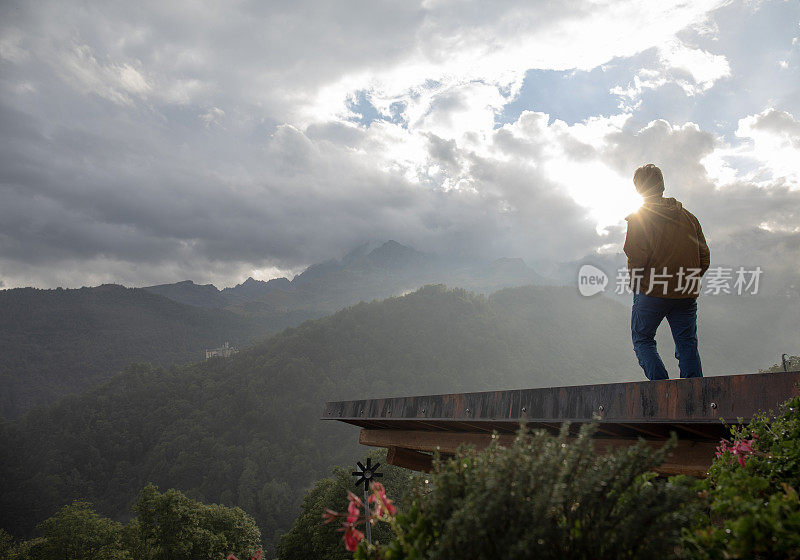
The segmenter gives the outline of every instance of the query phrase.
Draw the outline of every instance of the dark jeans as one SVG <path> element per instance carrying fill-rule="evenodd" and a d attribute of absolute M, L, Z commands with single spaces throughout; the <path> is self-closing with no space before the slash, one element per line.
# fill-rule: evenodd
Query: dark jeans
<path fill-rule="evenodd" d="M 634 292 L 631 320 L 631 327 L 634 350 L 640 365 L 643 369 L 646 377 L 650 380 L 669 379 L 667 371 L 657 351 L 655 337 L 656 331 L 662 320 L 666 317 L 672 333 L 676 348 L 675 356 L 678 360 L 681 378 L 703 377 L 699 353 L 696 323 L 697 309 L 696 298 L 666 299 Z"/>

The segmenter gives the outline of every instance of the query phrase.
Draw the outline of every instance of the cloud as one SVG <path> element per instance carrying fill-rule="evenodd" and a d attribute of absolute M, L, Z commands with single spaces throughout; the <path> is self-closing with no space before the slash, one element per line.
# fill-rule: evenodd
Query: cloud
<path fill-rule="evenodd" d="M 620 246 L 623 217 L 638 203 L 630 183 L 631 171 L 646 161 L 662 162 L 673 193 L 703 214 L 719 247 L 767 250 L 766 239 L 779 240 L 774 258 L 793 258 L 795 231 L 780 228 L 796 204 L 791 156 L 798 110 L 757 97 L 758 109 L 726 112 L 738 136 L 722 138 L 683 113 L 686 105 L 708 99 L 738 76 L 723 25 L 716 26 L 724 1 L 642 3 L 638 1 L 541 3 L 420 1 L 324 4 L 308 2 L 198 5 L 166 2 L 83 4 L 9 2 L 0 7 L 0 280 L 7 285 L 79 285 L 116 279 L 135 285 L 190 279 L 230 286 L 249 274 L 290 273 L 310 263 L 342 253 L 366 240 L 397 239 L 422 249 L 481 257 L 522 256 L 532 261 L 564 261 Z M 536 95 L 506 122 L 498 116 L 517 98 L 529 69 L 606 75 L 606 65 L 617 68 L 626 104 L 616 115 L 587 105 L 587 118 L 573 122 L 540 108 Z M 654 108 L 649 94 L 663 93 L 679 87 L 681 94 Z M 740 208 L 737 196 L 749 199 L 752 208 Z M 580 95 L 567 81 L 563 95 Z M 726 208 L 741 222 L 725 221 Z M 753 231 L 760 244 L 744 242 Z M 790 82 L 794 65 L 781 72 Z M 613 82 L 590 90 L 607 92 Z"/>
<path fill-rule="evenodd" d="M 800 189 L 800 122 L 790 113 L 773 108 L 769 108 L 758 114 L 746 116 L 738 121 L 738 126 L 735 135 L 739 141 L 736 145 L 726 144 L 722 145 L 704 160 L 707 170 L 719 185 L 723 185 L 738 181 L 749 182 L 757 186 L 767 187 L 777 184 L 787 186 L 795 190 Z"/>
<path fill-rule="evenodd" d="M 688 47 L 680 41 L 673 41 L 667 46 L 660 49 L 660 57 L 665 66 L 671 70 L 686 72 L 692 80 L 678 79 L 678 83 L 688 95 L 695 95 L 711 88 L 717 80 L 731 75 L 730 66 L 725 56 L 710 53 L 701 49 L 694 49 Z"/>
<path fill-rule="evenodd" d="M 624 86 L 617 85 L 610 89 L 610 93 L 621 97 L 620 108 L 629 110 L 640 108 L 642 95 L 645 90 L 654 90 L 669 84 L 674 84 L 680 87 L 687 96 L 694 96 L 707 92 L 718 80 L 731 76 L 731 67 L 725 56 L 711 53 L 702 49 L 689 47 L 677 38 L 658 48 L 658 64 L 654 67 L 640 69 L 631 82 Z"/>
<path fill-rule="evenodd" d="M 206 127 L 210 127 L 212 125 L 221 125 L 222 122 L 225 116 L 225 112 L 217 107 L 211 107 L 200 115 L 200 119 L 202 120 Z"/>
<path fill-rule="evenodd" d="M 489 4 L 450 2 L 424 2 L 423 18 L 414 37 L 417 43 L 393 64 L 374 68 L 368 73 L 345 73 L 341 79 L 322 88 L 318 98 L 306 111 L 307 118 L 323 118 L 345 114 L 340 104 L 346 93 L 361 89 L 368 91 L 371 103 L 385 116 L 392 116 L 392 107 L 402 106 L 404 121 L 414 122 L 419 115 L 427 112 L 439 96 L 450 97 L 453 88 L 478 83 L 494 85 L 510 101 L 520 90 L 526 71 L 530 69 L 590 70 L 619 57 L 627 57 L 664 44 L 675 44 L 676 33 L 688 27 L 704 25 L 709 13 L 723 5 L 724 1 L 706 1 L 687 4 L 675 1 L 645 4 L 635 0 L 592 3 L 572 1 L 545 5 L 502 2 Z M 708 60 L 676 48 L 676 52 L 670 56 L 695 72 L 707 72 Z"/>
<path fill-rule="evenodd" d="M 224 162 L 212 156 L 201 135 L 187 149 L 170 147 L 166 138 L 149 140 L 170 157 L 153 159 L 150 150 L 123 149 L 137 144 L 138 136 L 95 136 L 64 131 L 49 138 L 34 135 L 32 145 L 7 146 L 2 164 L 3 204 L 0 217 L 4 237 L 3 256 L 9 261 L 47 263 L 74 259 L 126 261 L 165 270 L 169 262 L 182 262 L 197 273 L 208 261 L 266 263 L 284 269 L 327 258 L 366 239 L 397 238 L 425 249 L 493 257 L 497 251 L 555 258 L 562 256 L 576 257 L 592 248 L 595 226 L 533 155 L 553 149 L 552 142 L 563 142 L 561 151 L 575 150 L 571 133 L 560 124 L 547 126 L 547 116 L 523 117 L 517 126 L 491 133 L 488 141 L 463 147 L 425 131 L 412 132 L 399 125 L 379 122 L 350 136 L 348 142 L 330 141 L 343 136 L 342 126 L 332 122 L 322 135 L 320 126 L 305 132 L 283 124 L 259 145 Z M 498 147 L 507 133 L 514 137 L 510 142 L 534 147 L 528 157 L 509 160 Z M 21 114 L 6 114 L 3 123 L 24 130 L 38 127 Z M 571 233 L 544 244 L 540 241 L 559 228 L 568 228 Z M 47 169 L 36 169 L 39 152 L 53 156 Z M 143 170 L 159 181 L 142 182 Z M 196 158 L 203 153 L 208 157 L 198 168 Z M 226 135 L 227 131 L 214 131 L 213 136 Z"/>
<path fill-rule="evenodd" d="M 427 104 L 425 112 L 408 124 L 415 129 L 432 133 L 445 138 L 461 138 L 465 133 L 486 134 L 494 129 L 495 115 L 507 102 L 496 87 L 478 82 L 473 82 L 450 87 L 434 96 Z"/>
<path fill-rule="evenodd" d="M 82 93 L 99 95 L 117 104 L 128 105 L 133 104 L 135 96 L 144 99 L 151 90 L 151 86 L 141 73 L 129 63 L 120 63 L 101 64 L 96 58 L 90 47 L 86 45 L 76 45 L 60 54 L 57 64 L 57 68 L 63 79 Z"/>

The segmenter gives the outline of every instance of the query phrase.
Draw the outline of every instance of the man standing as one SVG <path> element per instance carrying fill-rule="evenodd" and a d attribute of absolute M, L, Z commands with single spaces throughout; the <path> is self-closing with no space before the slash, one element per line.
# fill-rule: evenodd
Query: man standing
<path fill-rule="evenodd" d="M 636 190 L 645 198 L 641 209 L 627 217 L 628 227 L 624 247 L 634 295 L 631 319 L 631 328 L 634 351 L 646 377 L 650 380 L 668 379 L 667 371 L 657 351 L 654 336 L 659 325 L 666 316 L 674 339 L 681 378 L 702 377 L 697 334 L 697 300 L 700 290 L 700 279 L 710 266 L 710 253 L 698 219 L 673 198 L 663 198 L 664 182 L 661 170 L 651 163 L 636 169 L 633 179 Z"/>

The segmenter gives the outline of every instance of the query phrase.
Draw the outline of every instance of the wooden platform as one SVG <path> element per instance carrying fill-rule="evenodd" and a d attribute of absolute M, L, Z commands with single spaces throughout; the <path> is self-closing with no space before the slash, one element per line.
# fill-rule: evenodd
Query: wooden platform
<path fill-rule="evenodd" d="M 731 424 L 748 421 L 758 412 L 773 409 L 789 398 L 800 394 L 800 371 L 782 373 L 750 374 L 684 379 L 468 393 L 401 397 L 332 402 L 326 404 L 322 419 L 340 421 L 361 427 L 360 444 L 389 448 L 388 462 L 417 470 L 430 469 L 432 450 L 450 454 L 462 443 L 471 443 L 480 448 L 489 444 L 495 432 L 502 443 L 510 442 L 522 422 L 529 429 L 543 428 L 556 433 L 564 422 L 569 422 L 576 430 L 582 423 L 598 421 L 596 444 L 599 451 L 630 445 L 642 438 L 650 445 L 661 446 L 672 431 L 678 435 L 679 445 L 659 471 L 666 474 L 682 473 L 703 476 L 713 459 L 715 446 L 728 432 L 721 420 Z"/>

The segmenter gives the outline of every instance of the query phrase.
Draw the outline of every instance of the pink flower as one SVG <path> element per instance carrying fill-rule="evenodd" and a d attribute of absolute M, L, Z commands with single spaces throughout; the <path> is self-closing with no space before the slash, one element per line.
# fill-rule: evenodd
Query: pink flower
<path fill-rule="evenodd" d="M 226 560 L 238 560 L 236 556 L 234 554 L 230 553 L 229 554 L 226 558 Z"/>
<path fill-rule="evenodd" d="M 373 482 L 371 488 L 373 492 L 368 498 L 368 502 L 376 504 L 375 514 L 380 517 L 384 511 L 389 515 L 396 515 L 396 509 L 391 500 L 386 497 L 385 488 L 379 482 Z"/>
<path fill-rule="evenodd" d="M 322 515 L 324 522 L 322 523 L 326 524 L 337 519 L 340 515 L 339 513 L 330 509 L 326 508 Z"/>
<path fill-rule="evenodd" d="M 389 515 L 396 515 L 396 509 L 391 500 L 384 496 L 379 496 L 375 499 L 376 505 L 375 513 L 379 518 L 384 510 Z M 369 497 L 374 497 L 374 495 Z"/>
<path fill-rule="evenodd" d="M 347 523 L 351 523 L 351 524 L 356 522 L 360 514 L 360 506 L 355 503 L 356 502 L 351 501 L 348 506 L 348 512 L 349 514 L 346 519 Z"/>
<path fill-rule="evenodd" d="M 730 457 L 733 464 L 735 458 L 742 467 L 746 467 L 746 456 L 754 454 L 753 444 L 754 446 L 756 440 L 755 436 L 749 440 L 744 439 L 735 441 L 732 444 L 726 440 L 723 439 L 720 444 L 716 449 L 716 457 L 722 457 L 725 453 L 729 453 L 735 457 Z"/>
<path fill-rule="evenodd" d="M 346 549 L 351 552 L 354 552 L 357 548 L 360 541 L 364 539 L 364 534 L 356 529 L 351 525 L 346 528 L 345 533 L 343 538 L 345 542 Z"/>
<path fill-rule="evenodd" d="M 349 490 L 347 491 L 348 497 L 348 501 L 349 499 L 351 503 L 356 503 L 359 508 L 363 506 L 362 501 L 354 494 L 350 491 Z"/>
<path fill-rule="evenodd" d="M 750 442 L 749 442 L 745 440 L 738 443 L 738 447 L 740 452 L 751 453 L 753 452 L 752 446 L 751 446 Z"/>

